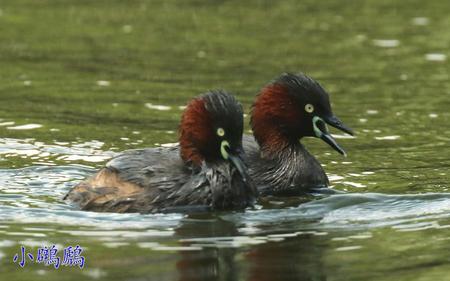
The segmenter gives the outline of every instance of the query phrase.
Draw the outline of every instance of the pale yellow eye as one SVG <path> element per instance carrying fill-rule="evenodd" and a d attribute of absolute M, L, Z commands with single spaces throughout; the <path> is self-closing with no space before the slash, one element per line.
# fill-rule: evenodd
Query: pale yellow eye
<path fill-rule="evenodd" d="M 223 137 L 225 134 L 225 132 L 223 128 L 218 128 L 217 131 L 217 135 L 221 137 Z"/>
<path fill-rule="evenodd" d="M 312 113 L 314 110 L 314 106 L 311 104 L 306 104 L 305 107 L 305 111 L 309 113 Z"/>

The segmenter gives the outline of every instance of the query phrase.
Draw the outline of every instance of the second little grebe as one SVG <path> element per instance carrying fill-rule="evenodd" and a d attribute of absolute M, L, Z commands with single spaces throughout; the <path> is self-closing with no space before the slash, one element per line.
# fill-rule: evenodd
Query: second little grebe
<path fill-rule="evenodd" d="M 320 164 L 305 148 L 300 141 L 303 137 L 316 137 L 321 139 L 341 154 L 345 155 L 345 151 L 340 147 L 328 131 L 326 123 L 353 136 L 352 130 L 344 125 L 332 112 L 328 93 L 313 79 L 303 74 L 298 75 L 285 73 L 261 90 L 256 99 L 251 114 L 251 125 L 254 137 L 244 136 L 244 146 L 250 173 L 261 195 L 278 195 L 282 196 L 297 195 L 313 191 L 317 188 L 327 187 L 329 183 L 328 178 Z"/>
<path fill-rule="evenodd" d="M 126 151 L 108 162 L 105 167 L 93 176 L 74 187 L 64 198 L 77 204 L 84 210 L 115 212 L 138 212 L 143 213 L 166 212 L 183 210 L 187 206 L 211 210 L 242 209 L 252 205 L 257 193 L 241 159 L 243 155 L 242 143 L 243 123 L 243 114 L 241 105 L 230 95 L 223 91 L 213 91 L 192 100 L 184 111 L 180 126 L 180 146 L 171 148 L 151 148 Z"/>

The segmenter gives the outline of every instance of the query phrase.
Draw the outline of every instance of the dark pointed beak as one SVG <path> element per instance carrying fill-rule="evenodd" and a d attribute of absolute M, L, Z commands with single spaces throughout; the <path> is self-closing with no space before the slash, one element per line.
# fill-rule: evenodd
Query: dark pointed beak
<path fill-rule="evenodd" d="M 242 154 L 243 156 L 243 150 L 241 146 L 239 150 L 239 148 L 235 150 L 236 149 L 230 149 L 230 146 L 228 141 L 224 140 L 221 143 L 221 151 L 222 157 L 230 162 L 237 170 L 245 183 L 249 184 L 251 183 L 251 179 L 247 172 L 247 168 L 244 162 L 241 157 Z"/>
<path fill-rule="evenodd" d="M 336 116 L 332 115 L 331 116 L 322 118 L 324 121 L 331 126 L 340 130 L 352 136 L 354 135 L 354 133 L 352 129 L 348 127 L 339 120 Z"/>
<path fill-rule="evenodd" d="M 321 139 L 329 145 L 339 153 L 346 157 L 346 152 L 336 141 L 331 135 L 327 129 L 326 124 L 336 128 L 350 135 L 353 135 L 353 130 L 348 127 L 341 122 L 337 117 L 332 115 L 322 118 L 318 117 L 314 117 L 313 121 L 315 130 L 316 136 Z"/>
<path fill-rule="evenodd" d="M 228 158 L 229 160 L 235 167 L 241 176 L 243 180 L 245 183 L 249 183 L 251 182 L 250 177 L 247 172 L 247 168 L 240 156 L 229 153 Z"/>
<path fill-rule="evenodd" d="M 341 154 L 346 157 L 347 155 L 344 149 L 341 147 L 339 145 L 332 136 L 328 133 L 323 133 L 320 138 L 325 142 L 328 144 L 334 149 Z"/>

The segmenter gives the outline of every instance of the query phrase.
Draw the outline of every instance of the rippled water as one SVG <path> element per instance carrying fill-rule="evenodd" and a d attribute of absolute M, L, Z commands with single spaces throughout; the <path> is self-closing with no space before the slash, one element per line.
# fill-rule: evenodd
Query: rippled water
<path fill-rule="evenodd" d="M 448 56 L 450 5 L 444 1 L 362 1 L 346 5 L 331 1 L 183 1 L 42 1 L 21 0 L 0 2 L 0 203 L 0 280 L 365 280 L 450 280 L 450 131 L 449 127 L 450 83 Z M 318 80 L 330 92 L 335 114 L 356 131 L 356 137 L 334 135 L 349 154 L 345 159 L 316 139 L 303 140 L 309 150 L 317 156 L 327 172 L 334 188 L 345 193 L 313 198 L 267 198 L 253 209 L 242 212 L 142 215 L 83 212 L 61 200 L 72 186 L 91 174 L 117 153 L 127 149 L 175 143 L 178 120 L 187 100 L 206 90 L 220 87 L 233 91 L 248 112 L 257 90 L 274 77 L 287 70 L 305 72 Z M 63 266 L 58 269 L 29 261 L 23 269 L 12 258 L 24 247 L 33 255 L 41 247 L 55 245 L 61 253 L 66 246 L 83 246 L 86 265 L 83 269 Z"/>

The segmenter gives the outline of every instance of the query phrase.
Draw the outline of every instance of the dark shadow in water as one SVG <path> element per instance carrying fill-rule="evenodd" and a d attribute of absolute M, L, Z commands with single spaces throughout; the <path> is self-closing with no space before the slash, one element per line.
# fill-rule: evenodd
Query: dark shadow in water
<path fill-rule="evenodd" d="M 179 275 L 179 281 L 208 280 L 237 280 L 238 273 L 238 269 L 235 261 L 236 249 L 223 247 L 206 247 L 200 251 L 179 251 L 180 258 L 176 265 Z M 176 230 L 177 236 L 181 237 L 204 238 L 217 237 L 234 236 L 238 235 L 238 231 L 233 223 L 221 219 L 207 214 L 190 215 L 188 219 L 184 220 Z M 192 242 L 182 242 L 182 246 L 191 246 Z M 200 222 L 204 227 L 199 227 Z"/>
<path fill-rule="evenodd" d="M 253 247 L 250 251 L 245 254 L 246 261 L 249 265 L 247 281 L 265 281 L 288 280 L 302 281 L 317 280 L 328 280 L 323 269 L 322 256 L 325 246 L 320 243 L 320 237 L 308 234 L 286 239 L 280 242 L 270 242 Z"/>
<path fill-rule="evenodd" d="M 204 227 L 199 227 L 199 219 L 190 217 L 175 230 L 178 237 L 192 237 L 196 242 L 183 241 L 181 246 L 203 246 L 202 251 L 179 251 L 179 259 L 176 265 L 179 275 L 179 281 L 208 280 L 236 280 L 263 281 L 294 280 L 298 281 L 317 280 L 327 280 L 323 269 L 322 258 L 322 253 L 325 247 L 318 236 L 308 234 L 287 238 L 281 241 L 263 243 L 259 245 L 232 247 L 233 237 L 240 236 L 235 223 L 215 217 L 204 223 Z"/>

